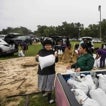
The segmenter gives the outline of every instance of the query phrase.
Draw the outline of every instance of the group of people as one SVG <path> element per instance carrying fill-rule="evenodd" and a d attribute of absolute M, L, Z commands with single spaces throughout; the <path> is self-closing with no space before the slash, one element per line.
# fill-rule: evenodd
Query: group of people
<path fill-rule="evenodd" d="M 56 53 L 53 47 L 53 42 L 49 39 L 45 39 L 42 44 L 43 44 L 43 48 L 40 50 L 36 56 L 36 61 L 40 62 L 39 63 L 38 68 L 38 87 L 40 91 L 41 91 L 43 96 L 47 96 L 48 98 L 48 102 L 51 103 L 49 104 L 54 103 L 54 101 L 52 97 L 52 92 L 54 88 L 55 72 L 56 74 L 55 69 L 55 63 L 58 62 L 58 56 L 57 51 Z M 85 71 L 89 71 L 93 69 L 94 64 L 95 60 L 87 43 L 83 42 L 78 46 L 78 54 L 79 54 L 76 62 L 72 64 L 70 64 L 65 68 L 68 69 L 74 68 L 75 73 L 76 72 Z M 70 43 L 67 43 L 67 47 L 65 47 L 70 49 L 71 46 Z M 99 50 L 98 49 L 97 53 L 100 57 L 101 55 L 101 51 Z M 101 63 L 101 67 L 104 67 L 104 63 Z M 101 57 L 102 61 L 104 58 L 104 57 Z M 106 58 L 106 54 L 105 53 L 105 58 Z"/>

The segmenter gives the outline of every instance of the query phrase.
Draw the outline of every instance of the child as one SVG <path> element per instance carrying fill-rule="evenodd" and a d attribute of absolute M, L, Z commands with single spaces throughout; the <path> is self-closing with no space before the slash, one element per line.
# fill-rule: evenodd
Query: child
<path fill-rule="evenodd" d="M 41 92 L 42 92 L 43 96 L 47 96 L 48 97 L 48 101 L 50 104 L 55 102 L 54 101 L 52 98 L 51 99 L 53 88 L 54 90 L 54 86 L 55 72 L 55 62 L 59 61 L 58 60 L 57 53 L 56 55 L 54 50 L 53 52 L 53 47 L 52 49 L 53 44 L 52 40 L 48 38 L 44 39 L 44 40 L 42 44 L 43 44 L 43 49 L 41 49 L 38 53 L 36 57 L 36 60 L 39 61 L 38 70 L 38 87 Z M 55 59 L 55 61 L 52 60 Z M 45 62 L 42 62 L 43 61 Z"/>

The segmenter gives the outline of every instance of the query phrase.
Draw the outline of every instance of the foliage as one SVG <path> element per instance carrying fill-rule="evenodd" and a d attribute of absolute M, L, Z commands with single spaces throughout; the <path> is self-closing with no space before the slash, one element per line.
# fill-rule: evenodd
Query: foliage
<path fill-rule="evenodd" d="M 33 33 L 31 32 L 32 31 L 24 27 L 15 27 L 17 28 L 8 27 L 7 29 L 3 29 L 0 33 L 2 34 L 15 33 L 20 33 L 21 35 L 25 35 Z"/>
<path fill-rule="evenodd" d="M 44 26 L 39 25 L 37 26 L 37 30 L 33 32 L 30 32 L 32 31 L 24 27 L 19 27 L 13 28 L 9 27 L 6 29 L 2 29 L 4 30 L 0 31 L 0 34 L 7 34 L 13 32 L 11 33 L 16 33 L 25 34 L 23 35 L 28 34 L 33 34 L 37 36 L 42 37 L 43 35 L 43 37 L 47 36 L 45 37 L 50 36 L 67 36 L 71 38 L 75 38 L 77 39 L 84 36 L 90 36 L 95 38 L 99 38 L 100 36 L 100 24 L 101 24 L 101 28 L 102 36 L 103 41 L 106 41 L 106 19 L 104 19 L 100 22 L 102 23 L 94 24 L 91 24 L 87 27 L 84 28 L 84 25 L 79 22 L 75 23 L 71 22 L 73 23 L 62 22 L 62 25 L 54 26 L 50 26 L 42 25 Z"/>
<path fill-rule="evenodd" d="M 79 23 L 81 22 L 75 23 L 72 22 L 72 23 L 63 22 L 62 25 L 60 25 L 56 27 L 51 26 L 49 27 L 45 26 L 41 26 L 39 25 L 37 30 L 35 34 L 42 36 L 55 36 L 53 35 L 60 36 L 67 36 L 71 38 L 75 38 L 77 39 L 84 36 L 90 36 L 94 38 L 99 38 L 100 36 L 100 28 L 99 24 L 90 24 L 88 27 L 84 28 L 83 24 Z M 106 19 L 105 19 L 101 22 L 102 34 L 102 38 L 105 42 L 106 38 Z"/>
<path fill-rule="evenodd" d="M 99 38 L 99 26 L 94 24 L 93 25 L 89 25 L 88 28 L 85 28 L 82 33 L 83 33 L 82 36 L 90 36 L 95 38 Z"/>
<path fill-rule="evenodd" d="M 72 38 L 78 38 L 79 34 L 79 29 L 83 29 L 83 25 L 78 22 L 79 23 L 71 23 L 63 22 L 61 26 L 54 27 L 52 26 L 49 27 L 45 26 L 40 26 L 39 24 L 38 29 L 36 32 L 36 35 L 41 36 L 55 36 L 53 35 L 62 36 L 68 36 Z"/>
<path fill-rule="evenodd" d="M 104 19 L 101 23 L 101 28 L 102 32 L 101 30 L 102 34 L 102 38 L 105 43 L 106 43 L 106 19 Z"/>
<path fill-rule="evenodd" d="M 38 36 L 47 36 L 45 37 L 49 36 L 53 36 L 56 35 L 56 28 L 52 26 L 48 27 L 46 26 L 42 26 L 38 25 L 38 30 L 34 33 Z"/>

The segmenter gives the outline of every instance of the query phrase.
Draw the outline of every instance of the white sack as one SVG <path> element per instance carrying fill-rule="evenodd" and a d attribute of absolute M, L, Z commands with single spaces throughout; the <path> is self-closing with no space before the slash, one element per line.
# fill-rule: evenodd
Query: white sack
<path fill-rule="evenodd" d="M 88 86 L 89 88 L 89 90 L 96 89 L 96 85 L 95 85 L 91 76 L 92 75 L 86 75 L 84 81 Z"/>
<path fill-rule="evenodd" d="M 51 54 L 52 55 L 45 56 L 43 57 L 39 56 L 39 61 L 41 69 L 42 69 L 49 66 L 53 65 L 55 62 L 55 56 Z"/>
<path fill-rule="evenodd" d="M 96 100 L 100 105 L 101 106 L 106 106 L 106 95 L 104 91 L 100 88 L 98 88 L 94 90 L 91 90 L 89 93 L 92 99 Z"/>
<path fill-rule="evenodd" d="M 81 106 L 100 106 L 100 105 L 96 100 L 89 98 L 83 103 L 83 105 Z"/>
<path fill-rule="evenodd" d="M 22 50 L 19 50 L 18 52 L 18 56 L 21 57 L 25 56 L 25 55 Z"/>
<path fill-rule="evenodd" d="M 100 66 L 100 58 L 96 59 L 95 59 L 94 63 L 94 67 L 97 68 L 101 67 Z"/>
<path fill-rule="evenodd" d="M 100 88 L 105 91 L 106 94 L 106 75 L 98 74 L 99 78 L 99 88 Z"/>
<path fill-rule="evenodd" d="M 75 97 L 79 104 L 83 104 L 84 100 L 86 100 L 88 98 L 86 94 L 80 89 L 72 89 L 70 90 L 74 93 Z"/>
<path fill-rule="evenodd" d="M 83 106 L 100 106 L 97 101 L 94 100 L 89 98 L 82 90 L 78 89 L 73 89 L 70 91 L 73 91 L 76 99 L 80 105 L 81 103 L 82 105 Z"/>
<path fill-rule="evenodd" d="M 70 78 L 71 79 L 66 80 L 68 81 L 66 82 L 74 88 L 80 89 L 86 93 L 87 95 L 88 91 L 88 85 L 84 82 L 79 82 L 75 80 Z"/>

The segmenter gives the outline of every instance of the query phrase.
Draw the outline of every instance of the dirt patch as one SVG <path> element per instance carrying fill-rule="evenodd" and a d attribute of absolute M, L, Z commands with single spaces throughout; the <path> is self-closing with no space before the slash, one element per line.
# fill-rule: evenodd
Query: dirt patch
<path fill-rule="evenodd" d="M 38 92 L 37 83 L 37 64 L 39 64 L 35 62 L 35 57 L 19 57 L 21 58 L 17 58 L 5 60 L 0 60 L 0 96 L 3 97 L 11 96 L 12 95 L 25 94 L 33 92 Z M 65 72 L 65 69 L 66 65 L 62 63 L 61 64 L 60 62 L 56 64 L 56 71 L 57 73 L 61 73 Z"/>

